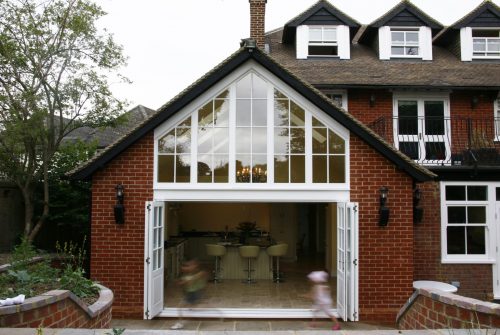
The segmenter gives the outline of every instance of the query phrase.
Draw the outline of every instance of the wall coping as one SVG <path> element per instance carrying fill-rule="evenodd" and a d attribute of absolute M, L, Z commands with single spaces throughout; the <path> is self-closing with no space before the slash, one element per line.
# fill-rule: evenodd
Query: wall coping
<path fill-rule="evenodd" d="M 499 316 L 500 316 L 500 304 L 492 303 L 471 298 L 466 297 L 451 293 L 435 289 L 430 289 L 423 288 L 419 289 L 416 289 L 412 295 L 400 310 L 397 315 L 396 320 L 396 324 L 400 319 L 417 299 L 419 295 L 421 295 L 442 303 L 477 312 Z"/>
<path fill-rule="evenodd" d="M 113 292 L 109 289 L 99 284 L 95 284 L 100 288 L 98 300 L 93 304 L 89 306 L 69 290 L 52 290 L 40 295 L 26 299 L 24 303 L 16 305 L 4 306 L 0 306 L 0 316 L 8 315 L 31 310 L 55 303 L 68 298 L 72 300 L 83 310 L 87 313 L 90 318 L 93 318 L 110 308 L 113 302 L 114 298 Z"/>

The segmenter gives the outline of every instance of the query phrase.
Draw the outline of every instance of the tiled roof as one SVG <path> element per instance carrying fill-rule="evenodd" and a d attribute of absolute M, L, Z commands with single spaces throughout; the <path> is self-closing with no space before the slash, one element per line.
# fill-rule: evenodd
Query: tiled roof
<path fill-rule="evenodd" d="M 324 86 L 353 87 L 376 87 L 449 88 L 487 88 L 500 89 L 500 62 L 496 61 L 482 62 L 463 62 L 448 50 L 437 46 L 433 47 L 433 61 L 409 60 L 379 60 L 376 51 L 366 45 L 358 44 L 351 44 L 351 60 L 342 60 L 331 58 L 320 58 L 301 60 L 296 59 L 295 46 L 281 43 L 282 31 L 278 30 L 266 36 L 266 42 L 270 47 L 270 53 L 277 62 L 310 83 L 318 87 Z"/>

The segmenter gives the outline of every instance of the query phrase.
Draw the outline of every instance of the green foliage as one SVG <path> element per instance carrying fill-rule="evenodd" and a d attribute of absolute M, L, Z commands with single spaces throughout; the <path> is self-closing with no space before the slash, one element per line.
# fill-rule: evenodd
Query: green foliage
<path fill-rule="evenodd" d="M 109 335 L 119 335 L 123 334 L 123 333 L 125 330 L 125 328 L 112 328 L 112 332 L 107 332 L 104 334 Z"/>
<path fill-rule="evenodd" d="M 84 277 L 84 273 L 83 269 L 79 268 L 74 269 L 71 265 L 67 265 L 62 273 L 60 280 L 60 288 L 62 289 L 69 290 L 79 297 L 82 298 L 88 297 L 97 294 L 99 290 L 97 286 L 95 286 L 94 282 Z"/>
<path fill-rule="evenodd" d="M 25 269 L 33 257 L 34 258 L 37 254 L 35 248 L 28 240 L 25 236 L 21 239 L 21 243 L 14 247 L 14 250 L 12 256 L 12 270 L 16 271 L 20 269 Z"/>

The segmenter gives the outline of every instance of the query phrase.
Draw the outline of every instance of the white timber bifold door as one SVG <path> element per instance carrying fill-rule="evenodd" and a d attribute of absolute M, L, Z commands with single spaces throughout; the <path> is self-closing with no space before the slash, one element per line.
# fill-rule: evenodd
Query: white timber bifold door
<path fill-rule="evenodd" d="M 151 319 L 157 315 L 163 310 L 164 304 L 163 300 L 164 290 L 164 230 L 165 226 L 164 207 L 164 202 L 146 202 L 145 255 L 145 294 L 144 319 Z"/>
<path fill-rule="evenodd" d="M 359 321 L 358 310 L 358 205 L 355 203 L 338 203 L 337 206 L 337 303 L 337 312 L 344 321 Z"/>

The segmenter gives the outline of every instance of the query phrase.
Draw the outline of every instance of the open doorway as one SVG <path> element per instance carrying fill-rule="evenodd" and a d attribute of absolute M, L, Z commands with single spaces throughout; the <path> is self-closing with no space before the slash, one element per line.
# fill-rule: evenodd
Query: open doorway
<path fill-rule="evenodd" d="M 212 273 L 215 264 L 214 257 L 207 254 L 206 244 L 220 244 L 226 246 L 226 253 L 221 260 L 221 281 L 217 283 L 209 283 L 206 288 L 204 298 L 198 307 L 206 309 L 290 309 L 305 310 L 310 308 L 310 300 L 304 297 L 310 287 L 307 278 L 308 273 L 315 270 L 325 270 L 331 274 L 330 284 L 332 291 L 332 300 L 336 302 L 336 203 L 242 203 L 174 202 L 166 204 L 165 255 L 165 281 L 164 300 L 165 310 L 172 309 L 172 314 L 181 301 L 183 292 L 174 284 L 180 273 L 180 266 L 183 260 L 197 259 L 208 272 Z M 247 276 L 246 261 L 239 256 L 238 247 L 244 244 L 258 245 L 261 249 L 259 257 L 253 265 L 252 277 L 256 282 L 250 285 L 241 282 Z M 280 271 L 284 282 L 274 283 L 270 257 L 266 253 L 266 247 L 277 243 L 286 243 L 289 249 L 280 259 Z M 253 227 L 252 231 L 243 233 L 241 229 L 241 223 L 250 223 Z"/>

